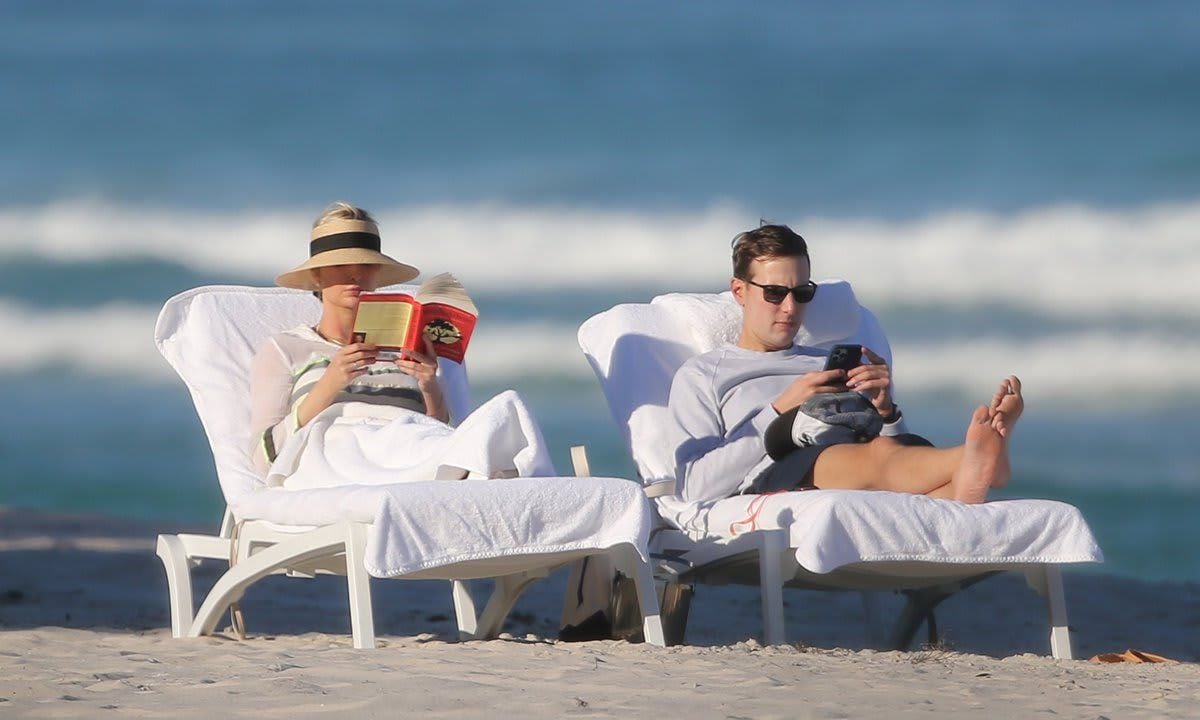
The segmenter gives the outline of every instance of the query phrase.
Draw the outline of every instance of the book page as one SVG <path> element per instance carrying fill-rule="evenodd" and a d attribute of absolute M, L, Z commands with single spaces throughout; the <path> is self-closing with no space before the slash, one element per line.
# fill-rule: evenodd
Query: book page
<path fill-rule="evenodd" d="M 365 342 L 384 348 L 400 348 L 404 346 L 414 309 L 411 298 L 406 295 L 381 295 L 361 296 L 353 330 L 356 335 L 361 333 Z"/>
<path fill-rule="evenodd" d="M 416 300 L 422 304 L 439 303 L 459 309 L 474 316 L 478 316 L 478 310 L 461 283 L 451 273 L 441 273 L 430 278 L 421 285 L 415 296 Z"/>

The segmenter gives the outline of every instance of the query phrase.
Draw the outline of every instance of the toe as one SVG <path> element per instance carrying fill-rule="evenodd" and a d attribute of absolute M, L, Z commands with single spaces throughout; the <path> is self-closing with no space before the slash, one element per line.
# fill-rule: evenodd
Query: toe
<path fill-rule="evenodd" d="M 992 428 L 1002 437 L 1007 437 L 1008 429 L 1006 418 L 1003 412 L 996 412 L 991 421 Z"/>

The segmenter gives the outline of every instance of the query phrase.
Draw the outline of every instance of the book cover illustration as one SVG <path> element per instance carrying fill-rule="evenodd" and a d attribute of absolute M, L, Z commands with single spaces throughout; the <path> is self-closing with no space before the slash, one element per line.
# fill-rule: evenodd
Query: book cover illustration
<path fill-rule="evenodd" d="M 426 280 L 413 295 L 402 293 L 364 293 L 359 296 L 359 305 L 354 325 L 355 340 L 374 344 L 382 351 L 398 352 L 403 349 L 425 352 L 423 336 L 430 339 L 437 355 L 459 363 L 462 362 L 478 317 L 478 310 L 459 281 L 450 273 L 443 273 Z"/>

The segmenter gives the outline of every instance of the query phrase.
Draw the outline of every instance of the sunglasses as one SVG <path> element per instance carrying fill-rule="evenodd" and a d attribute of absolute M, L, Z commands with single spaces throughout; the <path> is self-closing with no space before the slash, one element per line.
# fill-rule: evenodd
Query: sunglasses
<path fill-rule="evenodd" d="M 779 285 L 761 284 L 748 279 L 743 281 L 762 289 L 763 297 L 766 302 L 777 305 L 782 303 L 789 293 L 797 304 L 805 304 L 813 299 L 817 291 L 817 284 L 811 281 L 794 287 L 788 287 Z"/>

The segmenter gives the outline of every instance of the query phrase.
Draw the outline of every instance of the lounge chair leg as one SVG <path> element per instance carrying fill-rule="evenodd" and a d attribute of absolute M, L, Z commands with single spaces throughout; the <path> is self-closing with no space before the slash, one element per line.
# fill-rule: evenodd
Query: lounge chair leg
<path fill-rule="evenodd" d="M 452 584 L 452 593 L 459 636 L 460 641 L 472 639 L 476 636 L 478 619 L 475 605 L 470 593 L 468 584 L 464 581 L 454 580 Z"/>
<path fill-rule="evenodd" d="M 240 561 L 219 578 L 195 614 L 192 624 L 186 635 L 190 637 L 197 637 L 211 633 L 229 604 L 241 598 L 245 589 L 258 580 L 279 570 L 338 552 L 347 552 L 349 534 L 347 526 L 354 523 L 343 523 L 314 530 L 292 539 L 284 540 L 269 546 Z M 355 560 L 361 568 L 366 529 L 364 525 L 361 530 L 363 542 L 356 554 L 347 553 L 347 571 L 354 564 L 349 561 Z M 364 599 L 369 603 L 369 589 Z M 363 601 L 363 595 L 359 592 L 358 600 Z"/>
<path fill-rule="evenodd" d="M 367 534 L 367 525 L 352 522 L 348 524 L 346 531 L 345 555 L 353 644 L 356 649 L 372 649 L 376 648 L 369 574 L 368 575 L 364 562 Z"/>
<path fill-rule="evenodd" d="M 158 536 L 156 553 L 164 565 L 168 583 L 172 629 L 172 637 L 177 638 L 186 637 L 193 620 L 193 598 L 190 573 L 190 564 L 186 549 L 178 536 L 161 534 Z"/>
<path fill-rule="evenodd" d="M 906 598 L 905 605 L 896 621 L 887 649 L 905 651 L 910 649 L 916 634 L 922 624 L 927 624 L 930 630 L 929 645 L 937 643 L 936 630 L 934 626 L 934 609 L 944 600 L 959 591 L 959 587 L 951 585 L 903 591 Z"/>
<path fill-rule="evenodd" d="M 674 646 L 684 644 L 687 623 L 690 610 L 691 597 L 694 591 L 692 586 L 677 582 L 660 580 L 656 584 L 659 589 L 659 597 L 660 615 L 664 631 L 664 636 L 667 646 Z"/>
<path fill-rule="evenodd" d="M 660 611 L 657 590 L 652 569 L 642 558 L 634 547 L 626 545 L 621 547 L 615 559 L 621 572 L 633 580 L 642 617 L 643 634 L 647 643 L 659 647 L 665 647 L 666 643 Z"/>
<path fill-rule="evenodd" d="M 759 563 L 764 635 L 764 643 L 768 645 L 779 645 L 785 643 L 781 564 L 787 541 L 785 531 L 779 530 L 761 531 L 761 543 L 759 549 Z"/>
<path fill-rule="evenodd" d="M 1050 625 L 1050 645 L 1052 656 L 1057 659 L 1074 659 L 1070 639 L 1064 587 L 1060 568 L 1056 565 L 1047 564 L 1026 573 L 1027 582 L 1032 588 L 1046 599 Z"/>
<path fill-rule="evenodd" d="M 494 579 L 495 585 L 491 596 L 478 622 L 474 639 L 486 639 L 496 637 L 501 631 L 509 612 L 525 588 L 530 584 L 544 576 L 544 573 L 528 572 L 498 577 Z"/>
<path fill-rule="evenodd" d="M 231 538 L 233 534 L 233 527 L 237 522 L 229 507 L 227 505 L 223 514 L 223 515 L 218 537 L 224 538 Z"/>
<path fill-rule="evenodd" d="M 868 644 L 871 648 L 880 649 L 883 643 L 883 633 L 879 619 L 879 605 L 877 593 L 872 591 L 860 591 L 860 596 L 863 607 L 864 617 L 864 623 Z"/>

